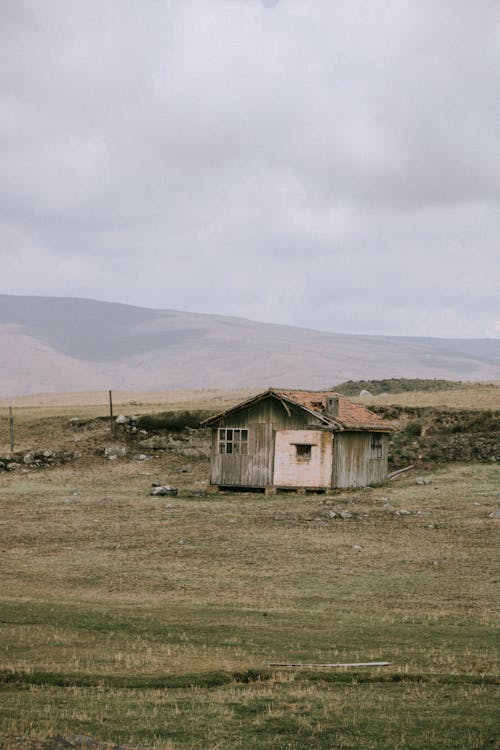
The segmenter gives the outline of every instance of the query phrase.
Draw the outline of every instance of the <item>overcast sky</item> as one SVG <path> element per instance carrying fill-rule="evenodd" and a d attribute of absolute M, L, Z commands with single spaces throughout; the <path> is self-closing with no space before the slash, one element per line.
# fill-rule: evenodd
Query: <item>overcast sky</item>
<path fill-rule="evenodd" d="M 478 337 L 500 335 L 500 0 L 84 0 L 2 0 L 0 8 L 0 291 L 4 293 L 87 297 L 153 307 L 217 313 L 341 332 Z"/>

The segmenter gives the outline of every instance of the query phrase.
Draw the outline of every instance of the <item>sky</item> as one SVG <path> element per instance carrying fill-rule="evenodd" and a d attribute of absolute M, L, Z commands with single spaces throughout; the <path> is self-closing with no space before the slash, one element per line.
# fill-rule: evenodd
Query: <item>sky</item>
<path fill-rule="evenodd" d="M 86 297 L 156 308 L 221 314 L 347 333 L 461 337 L 500 337 L 500 0 L 139 0 L 5 0 L 0 6 L 0 293 Z"/>

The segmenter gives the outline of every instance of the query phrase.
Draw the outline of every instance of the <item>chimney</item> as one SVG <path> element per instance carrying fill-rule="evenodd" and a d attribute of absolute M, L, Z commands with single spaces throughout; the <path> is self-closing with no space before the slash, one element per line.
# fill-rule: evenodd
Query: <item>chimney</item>
<path fill-rule="evenodd" d="M 339 402 L 338 397 L 326 397 L 326 405 L 325 412 L 328 417 L 334 418 L 338 417 L 339 413 Z"/>

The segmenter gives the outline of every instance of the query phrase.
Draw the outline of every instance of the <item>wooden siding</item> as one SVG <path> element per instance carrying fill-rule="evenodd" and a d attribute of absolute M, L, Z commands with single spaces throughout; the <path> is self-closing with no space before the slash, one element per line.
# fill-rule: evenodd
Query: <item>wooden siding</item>
<path fill-rule="evenodd" d="M 246 427 L 248 431 L 248 455 L 235 454 L 218 454 L 218 430 L 214 428 L 212 438 L 212 457 L 211 484 L 223 486 L 232 486 L 265 487 L 272 484 L 272 473 L 274 453 L 274 445 L 272 425 L 267 423 L 256 423 L 249 425 L 241 424 L 235 420 L 231 427 Z"/>
<path fill-rule="evenodd" d="M 316 430 L 278 430 L 275 436 L 275 452 L 273 484 L 278 487 L 329 487 L 331 481 L 333 457 L 333 437 L 332 433 Z M 311 445 L 311 454 L 309 459 L 302 459 L 297 456 L 296 444 Z"/>
<path fill-rule="evenodd" d="M 378 459 L 371 459 L 371 432 L 344 432 L 335 435 L 333 486 L 339 488 L 359 487 L 385 483 L 387 476 L 388 446 L 388 438 L 387 434 L 382 434 L 382 457 Z"/>
<path fill-rule="evenodd" d="M 274 430 L 287 429 L 304 429 L 322 426 L 321 420 L 306 412 L 298 406 L 287 404 L 288 412 L 278 398 L 270 397 L 220 418 L 215 427 L 245 427 L 257 423 L 271 423 Z"/>

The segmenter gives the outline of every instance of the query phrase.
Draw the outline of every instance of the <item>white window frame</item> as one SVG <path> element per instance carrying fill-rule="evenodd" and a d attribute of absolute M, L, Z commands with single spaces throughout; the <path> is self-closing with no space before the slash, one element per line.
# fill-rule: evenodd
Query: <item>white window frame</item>
<path fill-rule="evenodd" d="M 226 427 L 224 428 L 218 428 L 218 441 L 217 445 L 219 454 L 228 455 L 236 454 L 239 455 L 248 455 L 248 434 L 249 432 L 247 428 L 238 428 Z"/>

